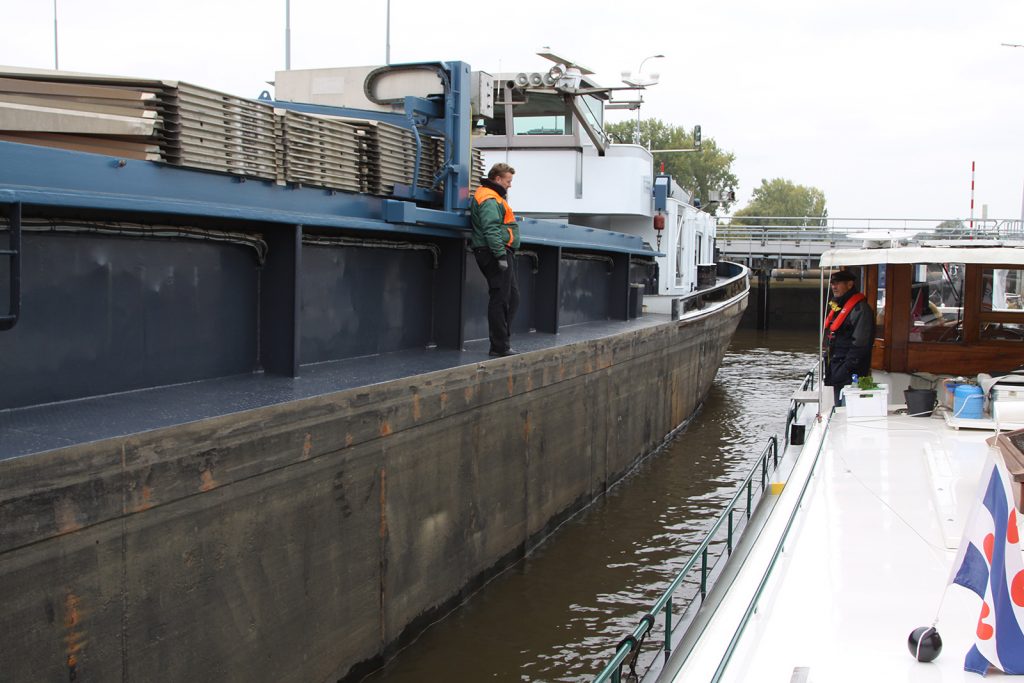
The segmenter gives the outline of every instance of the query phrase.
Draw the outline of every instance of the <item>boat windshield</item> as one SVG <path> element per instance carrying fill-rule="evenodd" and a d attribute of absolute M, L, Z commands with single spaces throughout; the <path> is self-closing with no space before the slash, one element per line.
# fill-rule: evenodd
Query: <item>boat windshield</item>
<path fill-rule="evenodd" d="M 520 99 L 513 101 L 513 118 L 512 131 L 514 135 L 534 136 L 543 135 L 573 135 L 572 113 L 559 93 L 531 90 L 517 95 Z M 584 95 L 576 98 L 578 109 L 591 127 L 598 131 L 603 131 L 604 113 L 604 104 L 602 100 L 592 95 Z M 505 109 L 499 101 L 495 108 L 494 117 L 485 123 L 485 132 L 490 135 L 505 135 L 508 128 Z"/>
<path fill-rule="evenodd" d="M 524 100 L 514 103 L 513 116 L 514 135 L 572 135 L 571 115 L 561 96 L 555 93 L 529 91 L 523 96 Z M 487 125 L 488 133 L 504 133 L 506 127 L 504 107 L 498 106 L 495 110 L 495 118 Z"/>

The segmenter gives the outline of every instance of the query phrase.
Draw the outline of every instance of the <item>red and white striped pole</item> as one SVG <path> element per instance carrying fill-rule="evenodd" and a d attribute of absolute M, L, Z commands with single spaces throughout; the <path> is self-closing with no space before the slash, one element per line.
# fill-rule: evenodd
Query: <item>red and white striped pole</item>
<path fill-rule="evenodd" d="M 971 231 L 973 231 L 974 196 L 975 182 L 975 162 L 972 160 L 971 177 L 970 209 L 970 222 L 969 226 Z"/>

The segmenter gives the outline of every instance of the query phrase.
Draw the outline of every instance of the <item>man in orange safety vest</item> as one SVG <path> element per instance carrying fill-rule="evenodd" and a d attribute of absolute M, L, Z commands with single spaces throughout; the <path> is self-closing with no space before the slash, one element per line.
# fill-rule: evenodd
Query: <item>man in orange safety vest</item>
<path fill-rule="evenodd" d="M 507 200 L 507 193 L 512 184 L 515 169 L 504 163 L 496 163 L 474 194 L 471 203 L 472 238 L 471 243 L 476 261 L 488 284 L 489 297 L 488 310 L 488 321 L 490 344 L 489 355 L 502 357 L 515 354 L 510 345 L 511 325 L 519 304 L 519 292 L 515 262 L 515 253 L 520 243 L 519 227 L 514 214 Z"/>
<path fill-rule="evenodd" d="M 830 281 L 832 295 L 827 305 L 824 329 L 826 348 L 824 382 L 826 386 L 833 386 L 835 405 L 840 405 L 840 393 L 842 388 L 851 383 L 853 375 L 865 376 L 870 374 L 871 353 L 874 336 L 874 315 L 863 293 L 857 291 L 855 274 L 845 270 L 840 270 L 832 274 Z"/>

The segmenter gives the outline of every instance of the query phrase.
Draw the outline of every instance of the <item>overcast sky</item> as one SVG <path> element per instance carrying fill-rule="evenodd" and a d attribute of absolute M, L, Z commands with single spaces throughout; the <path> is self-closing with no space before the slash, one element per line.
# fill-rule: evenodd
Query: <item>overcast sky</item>
<path fill-rule="evenodd" d="M 778 0 L 771 2 L 748 0 L 542 2 L 535 0 L 477 3 L 391 1 L 391 62 L 461 60 L 488 72 L 546 69 L 549 63 L 534 54 L 543 45 L 594 69 L 601 85 L 618 85 L 621 71 L 636 71 L 644 57 L 662 52 L 666 58 L 648 60 L 645 71 L 660 73 L 660 83 L 647 91 L 642 115 L 689 127 L 700 122 L 704 135 L 735 154 L 740 207 L 764 178 L 780 177 L 824 190 L 832 217 L 967 218 L 970 213 L 971 162 L 976 162 L 975 217 L 987 203 L 990 218 L 1021 218 L 1024 189 L 1024 47 L 1003 47 L 1001 43 L 1024 43 L 1024 0 Z M 256 96 L 284 65 L 285 0 L 134 2 L 126 0 L 57 0 L 60 68 L 67 70 L 183 80 L 245 96 Z M 312 68 L 383 63 L 385 58 L 386 0 L 291 0 L 292 68 Z M 0 0 L 4 36 L 0 43 L 0 66 L 54 67 L 53 1 L 47 0 Z"/>

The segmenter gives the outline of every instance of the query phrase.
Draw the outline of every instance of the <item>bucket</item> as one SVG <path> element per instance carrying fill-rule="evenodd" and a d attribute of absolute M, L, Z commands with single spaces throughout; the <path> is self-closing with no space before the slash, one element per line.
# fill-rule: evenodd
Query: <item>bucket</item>
<path fill-rule="evenodd" d="M 954 392 L 953 416 L 957 418 L 978 419 L 982 418 L 983 402 L 984 397 L 982 389 L 978 386 L 965 384 L 957 387 Z"/>
<path fill-rule="evenodd" d="M 936 397 L 936 391 L 932 390 L 918 389 L 906 389 L 904 393 L 907 409 L 908 416 L 925 417 L 931 416 L 933 410 L 937 404 Z"/>

